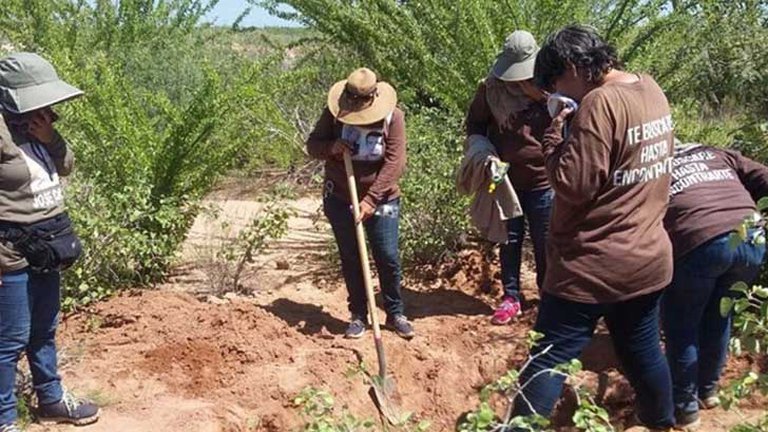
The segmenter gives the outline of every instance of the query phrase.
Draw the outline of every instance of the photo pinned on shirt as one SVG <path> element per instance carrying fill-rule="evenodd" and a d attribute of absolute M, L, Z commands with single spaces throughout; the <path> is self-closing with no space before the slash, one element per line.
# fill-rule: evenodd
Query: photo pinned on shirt
<path fill-rule="evenodd" d="M 377 131 L 371 131 L 366 135 L 365 142 L 365 149 L 361 152 L 363 157 L 367 157 L 371 160 L 378 160 L 382 158 L 383 152 L 384 141 L 382 133 Z"/>
<path fill-rule="evenodd" d="M 371 129 L 348 125 L 345 125 L 342 131 L 342 138 L 352 143 L 352 159 L 356 161 L 378 161 L 383 159 L 385 143 L 383 131 L 380 129 Z"/>

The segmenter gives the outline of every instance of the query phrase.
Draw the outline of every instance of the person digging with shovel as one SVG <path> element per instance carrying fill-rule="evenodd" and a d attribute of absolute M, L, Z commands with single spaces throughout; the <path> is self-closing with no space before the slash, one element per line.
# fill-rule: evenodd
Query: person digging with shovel
<path fill-rule="evenodd" d="M 400 200 L 399 180 L 403 173 L 406 161 L 406 140 L 404 114 L 397 106 L 397 93 L 390 84 L 378 81 L 375 73 L 367 68 L 361 68 L 352 72 L 347 79 L 335 83 L 329 90 L 327 104 L 306 143 L 307 151 L 312 157 L 325 161 L 324 212 L 331 225 L 340 254 L 342 272 L 348 292 L 348 303 L 351 319 L 345 334 L 346 338 L 361 338 L 365 332 L 368 318 L 366 287 L 368 273 L 363 267 L 369 265 L 360 258 L 356 233 L 356 222 L 362 222 L 369 241 L 378 273 L 387 317 L 386 325 L 407 340 L 415 335 L 413 327 L 404 314 L 404 306 L 401 293 L 401 268 L 398 243 Z M 344 157 L 350 157 L 354 180 L 350 189 Z M 359 201 L 359 216 L 356 221 L 354 207 Z M 353 188 L 357 190 L 357 196 L 350 195 Z"/>

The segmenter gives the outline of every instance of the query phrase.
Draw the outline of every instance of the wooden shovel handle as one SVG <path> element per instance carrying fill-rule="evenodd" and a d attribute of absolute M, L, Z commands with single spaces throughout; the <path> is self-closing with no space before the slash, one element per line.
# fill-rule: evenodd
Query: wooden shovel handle
<path fill-rule="evenodd" d="M 381 332 L 375 300 L 369 262 L 369 258 L 366 243 L 365 234 L 362 221 L 359 221 L 360 215 L 360 206 L 358 197 L 356 181 L 351 156 L 349 151 L 344 151 L 344 164 L 347 177 L 349 194 L 352 205 L 358 249 L 360 258 L 367 300 L 369 314 L 371 317 L 379 367 L 379 374 L 382 378 L 386 376 L 386 363 L 381 336 Z"/>

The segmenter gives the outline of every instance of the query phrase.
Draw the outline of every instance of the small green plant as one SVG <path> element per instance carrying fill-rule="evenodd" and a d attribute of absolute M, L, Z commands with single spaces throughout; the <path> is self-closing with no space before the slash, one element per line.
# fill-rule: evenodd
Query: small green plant
<path fill-rule="evenodd" d="M 596 404 L 592 396 L 576 378 L 576 374 L 582 370 L 582 363 L 577 359 L 573 359 L 568 363 L 540 371 L 524 382 L 520 382 L 520 376 L 535 359 L 548 353 L 551 345 L 529 358 L 519 370 L 511 370 L 507 372 L 500 378 L 482 389 L 480 393 L 480 404 L 477 410 L 467 415 L 465 420 L 458 428 L 458 432 L 487 432 L 505 430 L 509 427 L 527 431 L 536 431 L 549 430 L 550 424 L 549 420 L 539 415 L 525 416 L 513 416 L 512 408 L 515 399 L 519 397 L 525 403 L 530 404 L 522 392 L 534 379 L 541 375 L 548 374 L 556 374 L 565 377 L 576 391 L 577 403 L 577 409 L 572 418 L 577 429 L 590 432 L 611 432 L 615 430 L 610 422 L 610 418 L 606 410 Z M 507 399 L 507 408 L 503 417 L 499 418 L 491 406 L 490 397 L 494 394 L 501 394 Z M 543 335 L 531 330 L 526 341 L 529 349 L 537 344 Z"/>
<path fill-rule="evenodd" d="M 222 278 L 222 284 L 214 289 L 219 292 L 226 291 L 242 292 L 241 281 L 245 273 L 248 264 L 253 263 L 258 255 L 263 252 L 270 242 L 282 237 L 288 232 L 288 220 L 293 212 L 272 202 L 264 208 L 247 226 L 240 230 L 236 237 L 223 245 L 216 255 L 219 262 L 223 264 L 219 270 L 224 270 L 217 277 Z"/>
<path fill-rule="evenodd" d="M 430 421 L 415 419 L 412 414 L 406 414 L 400 423 L 393 426 L 386 423 L 378 425 L 381 429 L 375 429 L 376 423 L 370 419 L 360 420 L 345 409 L 336 410 L 333 396 L 326 391 L 307 386 L 293 400 L 294 404 L 300 411 L 304 423 L 301 432 L 359 432 L 365 430 L 380 430 L 386 432 L 427 432 L 431 426 Z M 362 373 L 367 375 L 362 364 L 349 368 L 355 372 L 346 378 Z"/>
<path fill-rule="evenodd" d="M 363 420 L 359 420 L 349 413 L 344 408 L 338 415 L 334 411 L 334 407 L 335 401 L 332 395 L 326 391 L 317 389 L 312 387 L 307 387 L 300 392 L 293 400 L 294 405 L 299 408 L 304 425 L 301 430 L 303 432 L 357 432 L 363 430 L 373 430 L 374 423 L 371 419 Z"/>
<path fill-rule="evenodd" d="M 17 410 L 18 422 L 20 426 L 25 427 L 33 422 L 34 418 L 33 408 L 37 405 L 37 399 L 32 380 L 32 376 L 28 368 L 22 362 L 26 363 L 26 357 L 24 354 L 19 360 L 17 368 L 15 388 L 15 392 L 17 400 Z"/>
<path fill-rule="evenodd" d="M 738 425 L 731 429 L 731 432 L 764 432 L 768 431 L 768 415 L 764 417 L 751 424 L 747 423 Z"/>
<path fill-rule="evenodd" d="M 733 326 L 735 334 L 731 341 L 731 350 L 736 356 L 746 352 L 762 356 L 768 355 L 768 288 L 757 286 L 750 287 L 742 282 L 738 282 L 731 289 L 734 295 L 721 299 L 721 311 L 723 315 L 733 312 Z M 738 407 L 739 402 L 748 397 L 757 390 L 764 395 L 768 395 L 768 373 L 750 370 L 728 384 L 720 392 L 720 398 L 725 409 L 733 409 Z M 768 432 L 768 414 L 755 423 L 745 423 L 737 426 L 733 431 L 744 432 Z"/>
<path fill-rule="evenodd" d="M 722 298 L 719 310 L 724 317 L 733 312 L 733 325 L 734 334 L 730 342 L 731 351 L 737 356 L 747 352 L 764 358 L 768 353 L 768 288 L 758 285 L 750 286 L 743 282 L 738 282 L 731 287 L 731 296 Z M 748 370 L 739 378 L 731 382 L 719 392 L 724 409 L 732 409 L 738 407 L 739 402 L 757 390 L 764 395 L 768 395 L 768 375 L 763 371 Z M 747 241 L 765 245 L 765 220 L 757 214 L 748 217 L 738 225 L 731 236 L 731 246 L 735 247 Z M 740 424 L 731 430 L 735 432 L 768 432 L 768 414 L 756 422 Z M 764 197 L 758 201 L 757 208 L 764 215 L 768 209 L 768 198 Z"/>

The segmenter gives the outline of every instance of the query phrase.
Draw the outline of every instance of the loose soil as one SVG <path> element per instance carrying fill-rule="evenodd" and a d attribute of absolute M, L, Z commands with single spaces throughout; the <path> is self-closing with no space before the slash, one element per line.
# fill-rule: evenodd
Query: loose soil
<path fill-rule="evenodd" d="M 78 393 L 94 398 L 104 405 L 102 420 L 82 431 L 298 431 L 303 420 L 291 400 L 306 386 L 330 391 L 335 397 L 337 410 L 377 421 L 375 430 L 385 430 L 368 392 L 369 384 L 360 368 L 376 373 L 376 359 L 370 332 L 360 341 L 342 339 L 347 317 L 345 292 L 335 268 L 325 253 L 332 240 L 318 212 L 320 201 L 310 197 L 285 202 L 295 211 L 288 236 L 276 242 L 251 265 L 238 295 L 226 294 L 216 285 L 221 268 L 213 265 L 210 256 L 234 233 L 220 228 L 222 220 L 238 229 L 265 206 L 256 200 L 219 193 L 211 203 L 222 207 L 218 218 L 203 216 L 197 221 L 184 248 L 183 260 L 168 283 L 151 290 L 132 290 L 77 314 L 65 317 L 59 331 L 60 346 L 66 360 L 61 370 L 66 383 Z M 499 295 L 497 262 L 470 250 L 441 265 L 411 270 L 403 291 L 408 311 L 419 335 L 409 342 L 386 330 L 384 334 L 385 349 L 406 410 L 413 413 L 413 419 L 431 421 L 431 431 L 452 431 L 460 417 L 478 403 L 478 390 L 524 360 L 526 352 L 523 342 L 535 319 L 537 299 L 532 269 L 524 263 L 523 291 L 527 299 L 525 313 L 510 326 L 491 326 L 488 319 Z M 632 391 L 618 371 L 608 335 L 601 331 L 583 357 L 587 371 L 579 376 L 595 389 L 621 429 L 632 424 Z M 737 414 L 716 410 L 705 413 L 703 431 L 723 431 L 741 419 Z M 731 360 L 726 376 L 731 377 L 752 366 L 749 358 Z M 571 400 L 566 396 L 557 419 L 565 431 Z M 743 410 L 749 418 L 761 414 L 762 401 L 754 401 Z M 31 431 L 62 431 L 70 428 L 31 425 Z"/>

